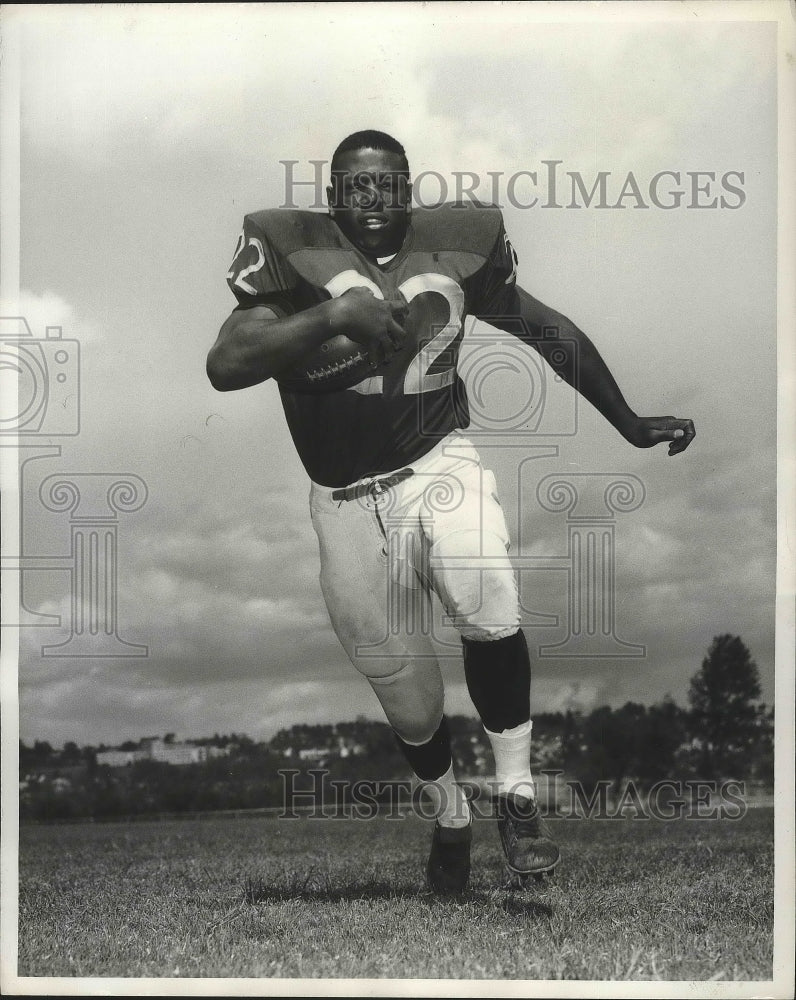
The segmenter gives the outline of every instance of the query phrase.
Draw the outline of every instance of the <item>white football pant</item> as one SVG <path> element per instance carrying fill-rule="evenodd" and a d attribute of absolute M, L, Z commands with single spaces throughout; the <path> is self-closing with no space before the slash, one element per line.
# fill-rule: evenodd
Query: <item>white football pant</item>
<path fill-rule="evenodd" d="M 520 625 L 516 578 L 508 556 L 509 538 L 492 471 L 484 469 L 470 440 L 452 433 L 411 466 L 415 473 L 383 494 L 344 501 L 332 500 L 333 489 L 313 483 L 310 495 L 311 517 L 320 545 L 320 582 L 332 625 L 354 666 L 368 679 L 394 729 L 406 741 L 417 744 L 431 738 L 443 714 L 443 681 L 431 639 L 432 593 L 436 593 L 456 629 L 469 639 L 489 641 L 515 633 Z"/>

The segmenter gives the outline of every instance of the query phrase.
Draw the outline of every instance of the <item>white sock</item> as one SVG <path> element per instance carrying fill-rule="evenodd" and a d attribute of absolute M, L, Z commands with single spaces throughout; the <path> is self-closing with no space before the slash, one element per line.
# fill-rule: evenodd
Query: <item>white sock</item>
<path fill-rule="evenodd" d="M 470 811 L 468 802 L 462 788 L 456 784 L 452 764 L 441 777 L 433 781 L 424 781 L 424 788 L 433 803 L 435 811 L 435 817 L 441 826 L 452 828 L 461 828 L 467 826 L 470 821 Z"/>
<path fill-rule="evenodd" d="M 511 792 L 530 799 L 536 800 L 536 791 L 530 768 L 530 754 L 532 727 L 532 720 L 517 727 L 498 733 L 494 733 L 484 727 L 493 751 L 498 786 L 497 791 L 504 793 Z"/>

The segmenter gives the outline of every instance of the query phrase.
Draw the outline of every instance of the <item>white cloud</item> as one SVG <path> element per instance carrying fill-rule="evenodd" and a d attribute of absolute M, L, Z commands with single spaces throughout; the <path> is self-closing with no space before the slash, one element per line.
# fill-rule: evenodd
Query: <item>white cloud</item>
<path fill-rule="evenodd" d="M 248 148 L 256 158 L 264 145 L 281 141 L 287 155 L 313 156 L 324 141 L 323 120 L 344 119 L 352 95 L 351 54 L 362 37 L 361 79 L 378 79 L 382 87 L 393 88 L 398 101 L 411 84 L 414 49 L 428 50 L 429 43 L 421 35 L 397 46 L 408 50 L 404 65 L 393 59 L 387 81 L 381 71 L 382 54 L 359 16 L 342 8 L 322 13 L 295 5 L 193 5 L 189 12 L 170 6 L 101 7 L 53 6 L 28 17 L 23 84 L 23 126 L 28 137 L 60 153 L 89 161 L 107 157 L 124 141 L 149 143 L 164 155 L 175 154 L 186 140 L 194 150 L 215 148 L 231 160 L 238 149 Z M 296 110 L 300 107 L 314 115 L 321 128 L 296 129 Z"/>
<path fill-rule="evenodd" d="M 74 306 L 58 293 L 52 290 L 45 290 L 39 293 L 23 287 L 20 291 L 18 315 L 25 319 L 32 335 L 36 339 L 45 339 L 47 327 L 60 327 L 64 338 L 79 340 L 81 344 L 95 341 L 99 336 L 99 331 L 96 325 L 77 314 Z"/>
<path fill-rule="evenodd" d="M 150 146 L 168 159 L 177 159 L 180 151 L 259 161 L 267 148 L 301 158 L 323 156 L 345 132 L 372 125 L 393 129 L 416 154 L 415 169 L 507 169 L 552 154 L 588 167 L 596 158 L 619 171 L 665 158 L 673 143 L 686 139 L 708 144 L 742 123 L 768 67 L 765 32 L 756 26 L 591 24 L 531 24 L 520 9 L 481 12 L 381 5 L 381 38 L 348 5 L 304 10 L 298 5 L 192 5 L 190 15 L 170 5 L 86 6 L 42 5 L 26 17 L 23 123 L 28 138 L 62 155 L 93 163 L 118 153 L 127 144 Z M 732 124 L 718 113 L 729 92 L 736 94 Z"/>

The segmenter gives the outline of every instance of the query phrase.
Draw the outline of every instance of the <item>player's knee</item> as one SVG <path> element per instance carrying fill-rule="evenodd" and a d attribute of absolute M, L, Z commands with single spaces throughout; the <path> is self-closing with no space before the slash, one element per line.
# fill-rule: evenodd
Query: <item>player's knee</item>
<path fill-rule="evenodd" d="M 442 718 L 442 712 L 426 712 L 421 718 L 405 719 L 407 718 L 390 720 L 392 728 L 403 741 L 411 746 L 421 746 L 431 740 L 438 729 Z"/>
<path fill-rule="evenodd" d="M 502 571 L 485 571 L 479 574 L 478 585 L 474 593 L 466 595 L 466 599 L 453 609 L 453 623 L 463 637 L 483 641 L 489 641 L 504 638 L 517 632 L 520 622 L 519 606 L 515 579 L 512 572 Z"/>
<path fill-rule="evenodd" d="M 507 554 L 505 540 L 498 532 L 465 530 L 454 532 L 441 538 L 433 547 L 432 556 L 436 558 L 436 566 L 432 560 L 440 595 L 453 624 L 464 637 L 486 641 L 503 638 L 516 632 L 520 621 L 516 578 Z"/>
<path fill-rule="evenodd" d="M 331 608 L 327 601 L 334 631 L 355 668 L 361 673 L 368 677 L 374 670 L 377 674 L 382 668 L 387 668 L 395 660 L 391 657 L 384 655 L 387 650 L 388 638 L 387 630 L 383 622 L 372 620 L 359 620 L 353 615 Z M 382 656 L 374 656 L 379 652 Z"/>
<path fill-rule="evenodd" d="M 391 684 L 400 683 L 410 672 L 412 668 L 412 662 L 409 658 L 384 655 L 379 657 L 364 655 L 359 655 L 355 653 L 351 658 L 354 665 L 359 672 L 370 681 L 383 684 Z"/>
<path fill-rule="evenodd" d="M 429 740 L 439 725 L 443 713 L 444 701 L 444 692 L 441 675 L 435 661 L 434 669 L 428 669 L 428 665 L 409 660 L 404 662 L 390 673 L 369 676 L 368 680 L 385 713 L 390 724 L 398 735 L 409 744 L 419 745 Z"/>

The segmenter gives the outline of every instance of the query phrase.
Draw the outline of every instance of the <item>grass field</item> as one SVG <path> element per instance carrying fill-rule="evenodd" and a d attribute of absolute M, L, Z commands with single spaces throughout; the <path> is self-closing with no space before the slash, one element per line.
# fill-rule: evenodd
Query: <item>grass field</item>
<path fill-rule="evenodd" d="M 663 980 L 768 980 L 772 976 L 773 811 L 753 808 L 741 821 L 561 820 L 550 822 L 564 854 L 560 871 L 546 889 L 521 891 L 507 890 L 494 823 L 483 818 L 475 823 L 472 889 L 458 901 L 439 900 L 427 892 L 422 874 L 432 826 L 414 815 L 402 820 L 287 820 L 274 817 L 21 827 L 20 835 L 19 975 L 28 976 L 431 978 Z M 262 882 L 259 902 L 246 902 L 246 879 Z"/>

